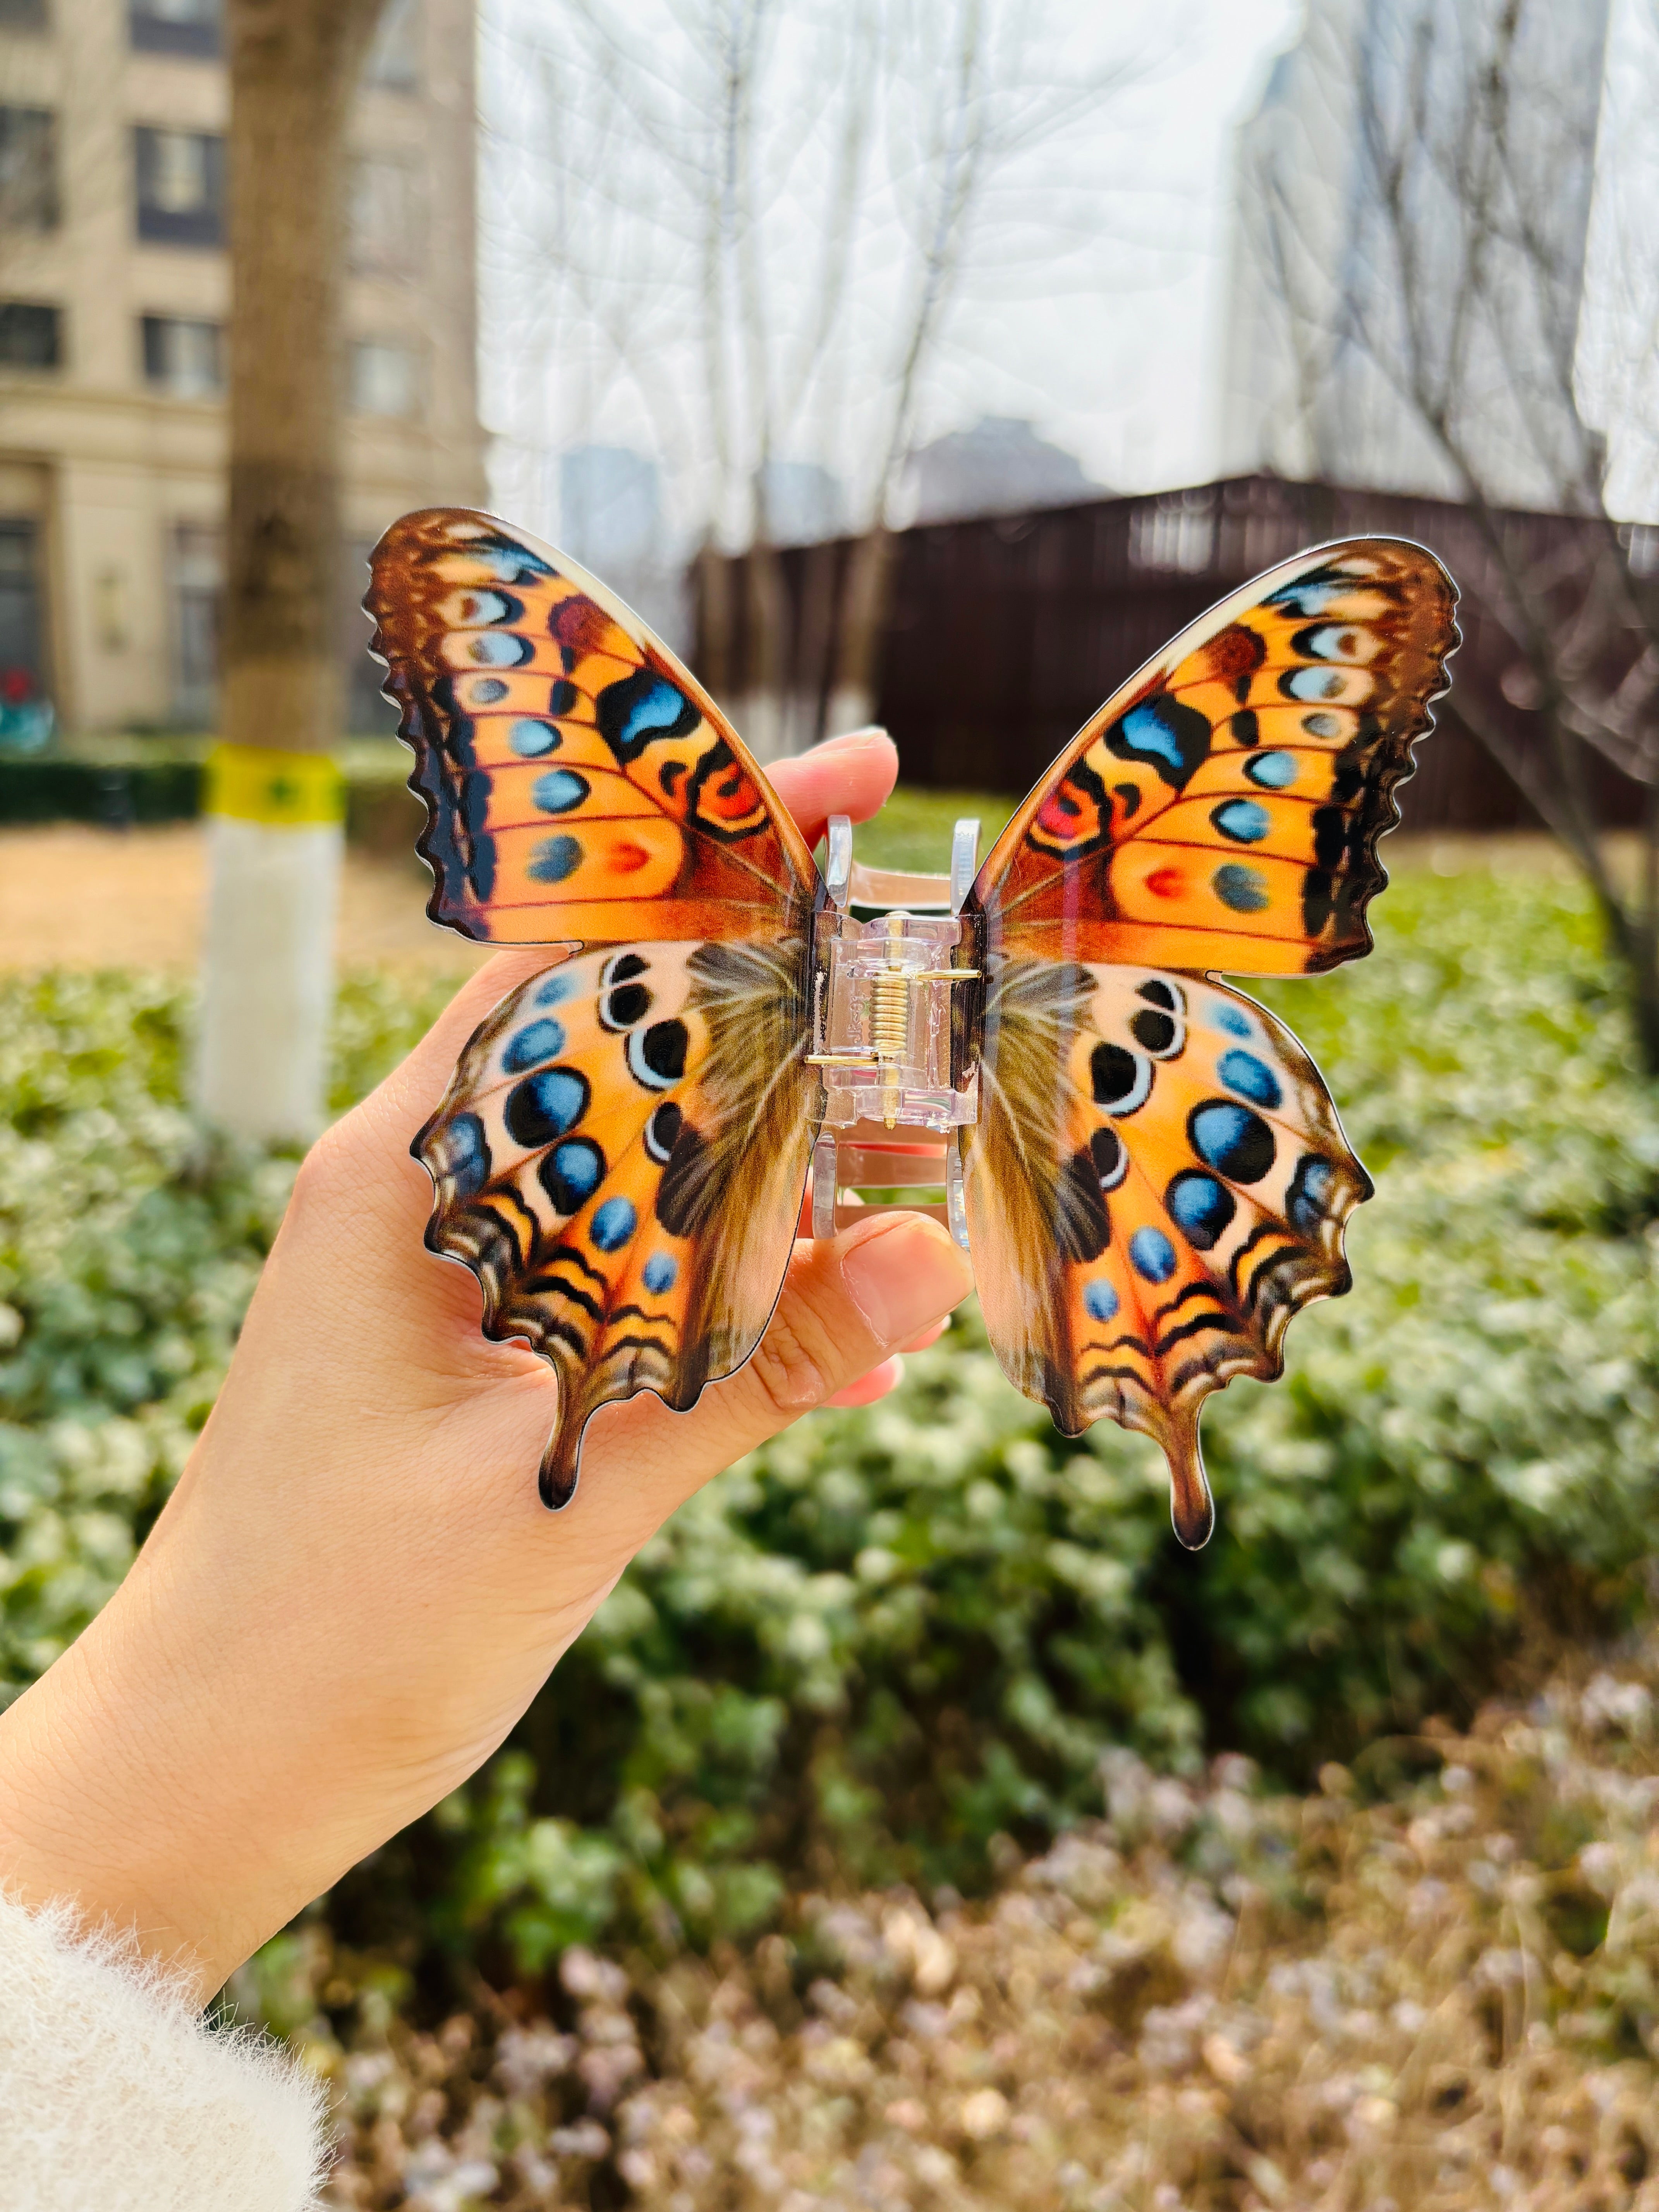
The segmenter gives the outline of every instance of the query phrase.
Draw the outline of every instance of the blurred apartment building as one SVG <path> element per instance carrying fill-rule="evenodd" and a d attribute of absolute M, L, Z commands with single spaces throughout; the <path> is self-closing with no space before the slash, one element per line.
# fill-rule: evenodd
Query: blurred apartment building
<path fill-rule="evenodd" d="M 224 384 L 229 289 L 225 195 L 228 77 L 221 58 L 219 0 L 0 0 L 0 672 L 32 672 L 70 729 L 207 726 L 214 713 L 227 434 Z M 359 554 L 399 512 L 431 500 L 477 501 L 484 483 L 475 391 L 473 12 L 471 0 L 394 0 L 366 69 L 356 109 L 349 198 L 347 532 Z M 353 672 L 352 726 L 383 723 L 362 622 L 341 606 L 341 647 Z"/>
<path fill-rule="evenodd" d="M 1222 476 L 1258 471 L 1389 492 L 1459 498 L 1461 485 L 1407 392 L 1413 350 L 1440 388 L 1449 389 L 1475 471 L 1490 497 L 1512 507 L 1552 509 L 1572 471 L 1573 428 L 1559 400 L 1559 349 L 1571 360 L 1583 293 L 1609 17 L 1608 0 L 1308 0 L 1300 39 L 1274 62 L 1258 106 L 1237 134 L 1234 238 L 1223 365 Z M 1470 285 L 1476 195 L 1488 192 L 1492 219 Z M 1502 106 L 1492 100 L 1493 69 L 1502 70 Z"/>

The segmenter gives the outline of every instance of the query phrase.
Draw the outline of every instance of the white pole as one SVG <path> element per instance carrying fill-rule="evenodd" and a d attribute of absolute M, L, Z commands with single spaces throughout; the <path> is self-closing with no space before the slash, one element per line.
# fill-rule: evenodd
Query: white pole
<path fill-rule="evenodd" d="M 238 1136 L 256 1139 L 310 1140 L 325 1123 L 328 1025 L 333 994 L 333 941 L 343 840 L 343 786 L 336 762 L 327 754 L 220 744 L 209 757 L 205 817 L 209 880 L 196 1095 L 204 1118 Z"/>

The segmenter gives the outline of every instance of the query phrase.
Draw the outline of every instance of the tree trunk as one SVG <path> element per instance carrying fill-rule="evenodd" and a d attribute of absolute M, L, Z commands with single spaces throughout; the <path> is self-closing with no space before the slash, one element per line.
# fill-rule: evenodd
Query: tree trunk
<path fill-rule="evenodd" d="M 339 775 L 328 750 L 340 737 L 343 693 L 338 642 L 347 127 L 358 70 L 385 0 L 227 0 L 226 20 L 231 84 L 228 180 L 232 270 L 228 581 L 222 630 L 221 744 L 210 766 L 210 896 L 198 1095 L 209 1118 L 245 1136 L 306 1139 L 320 1125 L 343 810 Z"/>
<path fill-rule="evenodd" d="M 697 672 L 708 691 L 728 713 L 734 696 L 732 563 L 711 540 L 704 542 L 696 558 L 696 599 Z"/>
<path fill-rule="evenodd" d="M 892 532 L 879 522 L 852 548 L 844 586 L 833 677 L 825 720 L 827 734 L 866 726 L 874 720 L 880 648 L 888 609 L 896 550 Z"/>
<path fill-rule="evenodd" d="M 836 643 L 836 614 L 841 549 L 831 540 L 805 547 L 802 558 L 802 582 L 792 693 L 793 750 L 802 751 L 819 741 L 826 732 L 825 720 L 832 670 L 830 663 Z"/>
<path fill-rule="evenodd" d="M 788 751 L 788 705 L 785 675 L 789 665 L 789 599 L 777 549 L 763 538 L 757 538 L 742 559 L 741 569 L 744 594 L 744 661 L 743 690 L 734 706 L 734 719 L 757 760 L 766 766 Z"/>

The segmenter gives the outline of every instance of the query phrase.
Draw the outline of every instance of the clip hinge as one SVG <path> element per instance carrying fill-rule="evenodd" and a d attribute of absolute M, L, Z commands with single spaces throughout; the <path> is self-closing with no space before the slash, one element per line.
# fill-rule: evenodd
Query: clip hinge
<path fill-rule="evenodd" d="M 830 824 L 829 904 L 817 916 L 817 963 L 812 1048 L 805 1058 L 823 1077 L 826 1128 L 848 1130 L 862 1121 L 886 1129 L 918 1128 L 942 1134 L 977 1119 L 977 1076 L 954 1080 L 952 988 L 980 978 L 980 969 L 951 965 L 964 926 L 948 911 L 915 912 L 902 904 L 869 919 L 859 919 L 852 906 L 902 890 L 936 908 L 947 908 L 976 846 L 976 824 L 959 823 L 952 878 L 902 876 L 864 870 L 852 860 L 850 823 L 836 817 Z"/>

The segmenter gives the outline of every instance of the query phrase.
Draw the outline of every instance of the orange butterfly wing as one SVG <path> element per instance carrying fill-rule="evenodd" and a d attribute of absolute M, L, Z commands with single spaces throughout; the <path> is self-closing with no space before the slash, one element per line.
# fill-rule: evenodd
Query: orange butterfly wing
<path fill-rule="evenodd" d="M 988 1329 L 1005 1371 L 1073 1435 L 1106 1414 L 1158 1438 L 1170 1462 L 1176 1531 L 1190 1545 L 1206 1540 L 1212 1516 L 1197 1441 L 1201 1400 L 1237 1374 L 1277 1376 L 1289 1316 L 1310 1299 L 1348 1288 L 1342 1228 L 1370 1188 L 1313 1063 L 1281 1023 L 1198 969 L 1267 975 L 1321 971 L 1370 949 L 1364 907 L 1386 880 L 1375 853 L 1455 642 L 1455 586 L 1431 554 L 1397 541 L 1367 539 L 1319 549 L 1281 566 L 1213 610 L 1110 701 L 1059 759 L 999 839 L 967 902 L 984 969 L 981 1120 L 961 1135 L 969 1222 Z"/>
<path fill-rule="evenodd" d="M 528 1341 L 560 1374 L 560 1413 L 540 1470 L 543 1498 L 556 1508 L 574 1493 L 583 1428 L 597 1407 L 650 1389 L 679 1411 L 749 1358 L 771 1315 L 788 1260 L 822 1099 L 818 1077 L 807 1065 L 817 871 L 798 830 L 720 710 L 678 661 L 614 595 L 556 550 L 480 512 L 434 508 L 403 518 L 374 550 L 368 605 L 429 819 L 419 847 L 434 872 L 432 918 L 474 939 L 508 944 L 574 944 L 577 956 L 525 983 L 491 1013 L 466 1046 L 442 1104 L 412 1146 L 434 1181 L 428 1248 L 469 1266 L 484 1291 L 486 1334 Z"/>
<path fill-rule="evenodd" d="M 817 872 L 804 842 L 732 727 L 694 678 L 619 599 L 560 552 L 481 512 L 441 508 L 414 513 L 392 526 L 371 555 L 372 648 L 388 663 L 386 690 L 418 760 L 411 782 L 429 810 L 420 849 L 435 873 L 431 918 L 474 939 L 502 943 L 617 943 L 645 934 L 690 940 L 758 937 L 796 926 L 811 907 Z"/>
<path fill-rule="evenodd" d="M 679 1411 L 748 1358 L 772 1314 L 790 1252 L 817 1116 L 818 1079 L 804 1061 L 807 1022 L 798 945 L 782 943 L 638 943 L 576 957 L 527 981 L 496 1007 L 467 1044 L 444 1101 L 412 1148 L 433 1176 L 436 1197 L 428 1246 L 470 1267 L 484 1291 L 486 1335 L 529 1342 L 561 1376 L 560 1414 L 540 1470 L 544 1501 L 562 1506 L 574 1492 L 583 1428 L 597 1407 L 650 1389 Z"/>
<path fill-rule="evenodd" d="M 993 935 L 1054 957 L 1152 963 L 1180 969 L 1266 975 L 1322 971 L 1370 949 L 1364 907 L 1387 879 L 1376 855 L 1376 839 L 1399 819 L 1394 789 L 1410 771 L 1413 743 L 1431 726 L 1431 702 L 1446 688 L 1443 665 L 1456 642 L 1455 586 L 1431 553 L 1401 540 L 1360 539 L 1314 550 L 1270 571 L 1208 612 L 1128 683 L 1086 725 L 1009 823 L 979 873 L 971 902 Z"/>
<path fill-rule="evenodd" d="M 1039 959 L 1007 962 L 988 1001 L 980 1124 L 964 1134 L 965 1197 L 987 1328 L 1010 1380 L 1048 1407 L 1061 1431 L 1075 1436 L 1104 1414 L 1157 1438 L 1170 1463 L 1176 1531 L 1189 1546 L 1206 1540 L 1212 1516 L 1197 1438 L 1202 1399 L 1239 1373 L 1271 1380 L 1281 1371 L 1284 1328 L 1301 1304 L 1350 1286 L 1341 1236 L 1347 1214 L 1371 1192 L 1313 1062 L 1280 1022 L 1229 987 L 1170 971 Z"/>

